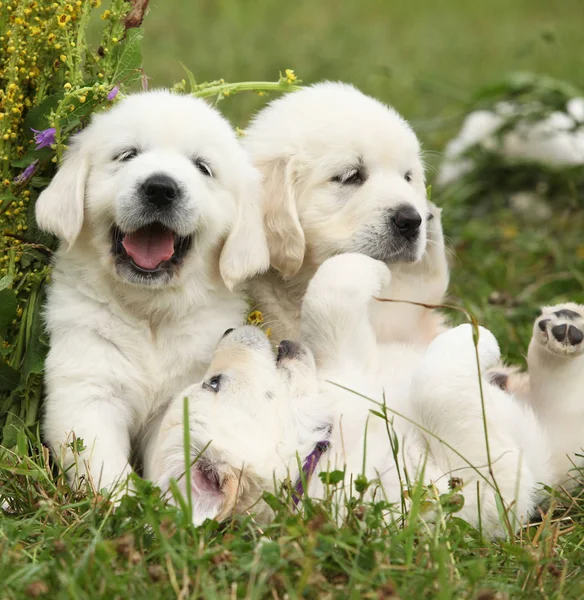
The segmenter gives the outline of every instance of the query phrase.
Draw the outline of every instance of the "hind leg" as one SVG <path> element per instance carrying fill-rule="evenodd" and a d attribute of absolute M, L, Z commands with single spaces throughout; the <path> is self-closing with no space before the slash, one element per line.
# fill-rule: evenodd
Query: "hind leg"
<path fill-rule="evenodd" d="M 468 324 L 440 335 L 430 345 L 413 378 L 411 402 L 417 420 L 424 429 L 422 433 L 434 461 L 443 469 L 444 477 L 443 486 L 450 477 L 462 479 L 465 505 L 460 515 L 475 526 L 480 520 L 486 535 L 501 535 L 506 529 L 500 521 L 496 498 L 499 490 L 513 528 L 534 510 L 532 496 L 536 480 L 513 433 L 513 428 L 531 428 L 520 407 L 502 391 L 491 385 L 484 378 L 484 373 L 499 360 L 499 350 L 496 338 L 487 330 L 479 327 L 477 340 L 473 339 L 473 329 Z M 480 369 L 477 368 L 477 353 Z"/>
<path fill-rule="evenodd" d="M 544 307 L 541 314 L 535 321 L 528 353 L 528 369 L 530 381 L 528 400 L 543 425 L 548 431 L 553 445 L 555 474 L 555 484 L 574 485 L 572 478 L 582 479 L 582 473 L 575 470 L 584 467 L 584 459 L 578 456 L 583 454 L 584 436 L 584 306 L 572 303 L 567 303 L 551 307 Z"/>

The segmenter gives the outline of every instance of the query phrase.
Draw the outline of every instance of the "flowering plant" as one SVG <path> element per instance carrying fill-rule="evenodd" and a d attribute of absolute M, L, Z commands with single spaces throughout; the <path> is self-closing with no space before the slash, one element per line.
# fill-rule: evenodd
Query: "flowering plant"
<path fill-rule="evenodd" d="M 37 229 L 34 219 L 34 202 L 52 176 L 66 148 L 68 137 L 84 126 L 93 112 L 105 109 L 117 101 L 128 91 L 148 88 L 148 79 L 142 67 L 141 48 L 143 36 L 142 22 L 149 0 L 111 0 L 106 11 L 101 6 L 101 0 L 58 0 L 41 2 L 34 0 L 0 0 L 0 361 L 0 446 L 26 448 L 26 430 L 37 425 L 42 394 L 42 371 L 47 346 L 41 316 L 45 283 L 50 279 L 51 257 L 56 241 Z M 193 74 L 186 69 L 187 78 L 176 85 L 175 90 L 219 101 L 229 95 L 244 91 L 266 92 L 292 90 L 298 82 L 293 71 L 288 69 L 274 82 L 228 83 L 222 80 L 198 84 Z M 86 34 L 92 16 L 100 22 L 100 41 L 96 48 L 89 47 Z"/>

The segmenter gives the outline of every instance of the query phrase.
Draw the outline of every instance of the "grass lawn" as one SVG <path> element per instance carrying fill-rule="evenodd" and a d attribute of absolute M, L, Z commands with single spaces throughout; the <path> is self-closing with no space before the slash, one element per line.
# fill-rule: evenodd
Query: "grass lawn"
<path fill-rule="evenodd" d="M 0 461 L 0 493 L 14 498 L 19 515 L 0 515 L 0 600 L 25 597 L 64 598 L 350 598 L 409 599 L 584 598 L 584 498 L 562 498 L 555 512 L 523 530 L 517 538 L 490 543 L 451 514 L 451 504 L 444 503 L 444 518 L 432 532 L 416 521 L 388 527 L 381 522 L 381 505 L 354 504 L 345 523 L 335 525 L 328 503 L 308 504 L 300 514 L 276 497 L 271 499 L 277 516 L 271 526 L 259 527 L 251 517 L 241 517 L 220 527 L 213 522 L 194 530 L 179 511 L 166 507 L 147 483 L 141 482 L 138 498 L 127 498 L 115 512 L 105 500 L 72 496 L 48 468 L 46 452 L 21 436 L 19 454 L 33 457 Z M 582 42 L 584 3 L 580 0 L 492 0 L 488 2 L 465 0 L 390 2 L 386 0 L 300 0 L 294 4 L 267 0 L 190 0 L 174 1 L 153 0 L 146 24 L 145 68 L 153 85 L 170 84 L 183 76 L 180 60 L 201 80 L 276 80 L 279 70 L 292 67 L 306 83 L 325 78 L 347 80 L 392 104 L 413 122 L 427 149 L 439 152 L 456 127 L 475 89 L 518 69 L 546 73 L 584 88 Z M 496 190 L 473 206 L 452 194 L 433 197 L 444 209 L 444 225 L 452 260 L 451 301 L 465 307 L 498 337 L 505 357 L 521 364 L 538 306 L 570 299 L 584 303 L 584 213 L 581 199 L 555 206 L 552 217 L 542 222 L 520 217 L 508 208 L 507 198 Z M 244 127 L 251 112 L 263 105 L 265 98 L 244 95 L 224 100 L 221 106 L 236 125 Z"/>

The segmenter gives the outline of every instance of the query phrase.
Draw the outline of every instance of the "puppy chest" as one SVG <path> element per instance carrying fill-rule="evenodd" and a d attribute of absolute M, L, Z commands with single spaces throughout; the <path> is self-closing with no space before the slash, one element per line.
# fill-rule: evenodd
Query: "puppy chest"
<path fill-rule="evenodd" d="M 155 408 L 159 405 L 173 398 L 184 389 L 202 378 L 209 362 L 212 350 L 211 345 L 195 336 L 178 332 L 170 333 L 150 339 L 148 356 L 142 367 L 143 375 L 149 385 L 150 393 L 149 403 L 151 408 Z"/>

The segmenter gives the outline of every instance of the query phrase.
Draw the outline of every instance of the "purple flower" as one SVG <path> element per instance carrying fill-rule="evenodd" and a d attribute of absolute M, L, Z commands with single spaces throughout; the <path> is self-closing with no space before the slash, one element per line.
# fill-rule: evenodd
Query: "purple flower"
<path fill-rule="evenodd" d="M 107 96 L 107 100 L 111 101 L 112 100 L 116 97 L 119 91 L 119 86 L 115 85 L 112 89 L 108 94 Z"/>
<path fill-rule="evenodd" d="M 48 147 L 55 143 L 56 128 L 50 128 L 43 130 L 36 130 L 32 128 L 30 129 L 35 133 L 34 138 L 37 145 L 35 151 L 45 147 Z"/>
<path fill-rule="evenodd" d="M 25 183 L 30 180 L 30 179 L 36 170 L 39 164 L 39 160 L 35 160 L 19 175 L 14 179 L 14 184 L 20 185 Z"/>

